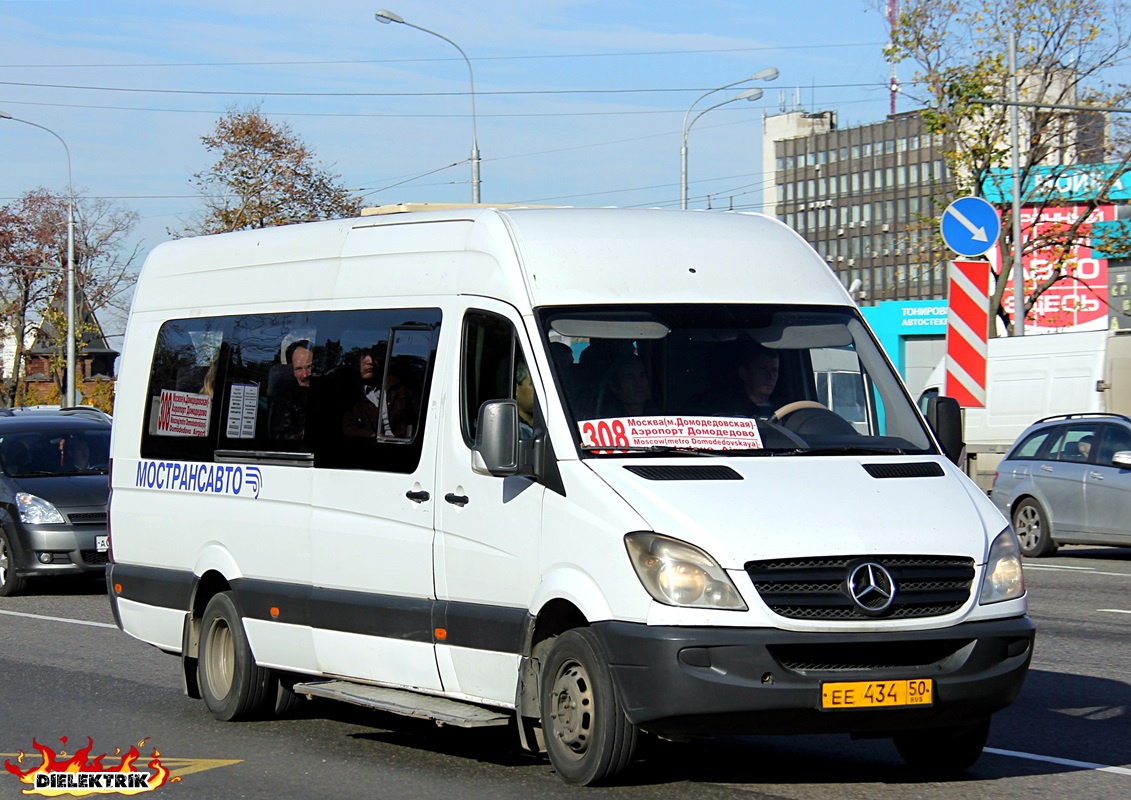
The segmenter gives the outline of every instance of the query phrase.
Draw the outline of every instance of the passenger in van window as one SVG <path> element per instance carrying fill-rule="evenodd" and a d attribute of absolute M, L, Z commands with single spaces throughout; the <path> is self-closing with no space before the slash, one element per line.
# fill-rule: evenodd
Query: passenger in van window
<path fill-rule="evenodd" d="M 353 400 L 342 417 L 342 429 L 345 436 L 368 438 L 376 438 L 379 430 L 383 436 L 394 436 L 388 417 L 388 409 L 383 405 L 380 381 L 383 373 L 386 349 L 382 342 L 370 349 L 362 350 L 357 357 L 358 383 L 355 389 Z"/>
<path fill-rule="evenodd" d="M 394 362 L 390 367 L 383 393 L 385 404 L 383 409 L 386 419 L 385 435 L 401 439 L 411 438 L 419 409 L 419 400 L 408 381 L 404 380 Z"/>
<path fill-rule="evenodd" d="M 313 351 L 311 342 L 304 340 L 292 343 L 287 349 L 286 357 L 294 381 L 287 380 L 271 399 L 268 427 L 271 438 L 281 440 L 301 440 L 304 436 L 306 412 L 309 395 L 309 389 L 313 368 Z"/>
<path fill-rule="evenodd" d="M 535 438 L 535 394 L 531 375 L 525 362 L 519 359 L 515 366 L 515 381 L 514 396 L 517 404 L 519 417 L 520 438 L 529 440 Z"/>
<path fill-rule="evenodd" d="M 1090 435 L 1086 435 L 1079 440 L 1079 450 L 1080 460 L 1085 461 L 1089 461 L 1093 442 L 1094 442 L 1094 436 Z"/>
<path fill-rule="evenodd" d="M 599 399 L 597 412 L 598 416 L 604 417 L 649 415 L 658 413 L 659 409 L 652 399 L 652 386 L 643 360 L 638 355 L 630 354 L 619 359 L 608 372 L 604 381 L 604 391 Z"/>

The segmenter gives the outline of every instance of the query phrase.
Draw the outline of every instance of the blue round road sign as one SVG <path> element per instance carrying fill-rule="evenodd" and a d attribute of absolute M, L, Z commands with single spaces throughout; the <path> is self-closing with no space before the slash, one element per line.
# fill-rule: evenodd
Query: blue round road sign
<path fill-rule="evenodd" d="M 984 254 L 996 244 L 1001 225 L 996 209 L 992 205 L 982 198 L 970 196 L 957 199 L 950 204 L 944 212 L 940 221 L 941 234 L 947 246 L 961 256 L 978 256 Z"/>

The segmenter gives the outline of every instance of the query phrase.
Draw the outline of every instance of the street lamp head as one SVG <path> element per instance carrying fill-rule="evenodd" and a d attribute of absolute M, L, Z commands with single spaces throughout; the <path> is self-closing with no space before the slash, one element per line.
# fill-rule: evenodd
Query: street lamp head
<path fill-rule="evenodd" d="M 739 93 L 733 100 L 748 100 L 753 101 L 761 98 L 764 93 L 762 89 L 758 88 L 752 88 Z"/>
<path fill-rule="evenodd" d="M 380 9 L 374 14 L 377 21 L 383 24 L 389 24 L 393 22 L 400 23 L 404 23 L 403 17 L 391 11 L 384 9 Z"/>
<path fill-rule="evenodd" d="M 763 69 L 751 76 L 751 80 L 758 80 L 771 81 L 776 80 L 779 76 L 779 70 L 773 67 L 769 67 Z"/>

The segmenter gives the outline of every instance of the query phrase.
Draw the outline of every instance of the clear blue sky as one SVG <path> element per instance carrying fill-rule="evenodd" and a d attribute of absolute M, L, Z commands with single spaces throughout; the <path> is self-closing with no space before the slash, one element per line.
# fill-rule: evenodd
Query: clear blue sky
<path fill-rule="evenodd" d="M 540 202 L 582 205 L 679 206 L 679 148 L 684 114 L 698 95 L 773 65 L 782 73 L 759 102 L 734 102 L 699 119 L 689 136 L 691 206 L 705 207 L 708 192 L 735 206 L 757 207 L 763 182 L 760 163 L 762 116 L 798 99 L 807 110 L 836 108 L 843 126 L 882 119 L 888 109 L 888 66 L 882 56 L 887 24 L 869 0 L 699 0 L 695 2 L 586 0 L 326 0 L 320 3 L 292 0 L 0 0 L 0 110 L 51 128 L 70 146 L 76 190 L 117 200 L 142 215 L 137 237 L 148 250 L 199 207 L 188 179 L 210 163 L 200 139 L 229 107 L 258 104 L 263 113 L 287 123 L 348 186 L 366 192 L 368 204 L 414 201 L 470 201 L 470 176 L 469 157 L 471 134 L 468 70 L 454 47 L 436 37 L 402 25 L 380 25 L 373 13 L 383 6 L 458 43 L 473 62 L 484 202 Z M 66 190 L 64 151 L 52 136 L 25 125 L 0 120 L 0 204 L 38 186 Z M 741 91 L 745 85 L 713 97 L 696 110 Z"/>

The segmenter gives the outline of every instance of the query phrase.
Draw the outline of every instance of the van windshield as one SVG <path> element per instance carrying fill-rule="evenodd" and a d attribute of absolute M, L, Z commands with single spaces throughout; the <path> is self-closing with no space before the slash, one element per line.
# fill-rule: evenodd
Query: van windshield
<path fill-rule="evenodd" d="M 855 309 L 835 307 L 728 304 L 668 304 L 607 307 L 541 308 L 538 316 L 560 391 L 584 455 L 595 457 L 630 454 L 728 451 L 728 455 L 919 454 L 936 452 L 921 418 Z"/>

